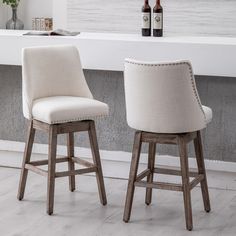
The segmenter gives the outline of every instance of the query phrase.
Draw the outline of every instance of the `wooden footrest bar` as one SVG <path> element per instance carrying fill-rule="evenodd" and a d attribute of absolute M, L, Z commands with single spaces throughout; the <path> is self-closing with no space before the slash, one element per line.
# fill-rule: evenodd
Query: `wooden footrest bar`
<path fill-rule="evenodd" d="M 91 168 L 86 168 L 72 171 L 56 172 L 55 175 L 56 178 L 70 176 L 85 174 L 86 173 L 97 172 L 97 167 L 89 167 Z"/>
<path fill-rule="evenodd" d="M 202 174 L 199 175 L 194 179 L 190 182 L 190 188 L 192 189 L 204 179 L 204 175 Z"/>
<path fill-rule="evenodd" d="M 86 167 L 94 167 L 94 164 L 80 158 L 76 157 L 68 158 L 70 157 L 61 157 L 56 159 L 56 163 L 61 163 L 70 161 L 70 159 L 74 160 L 72 161 L 78 164 L 82 165 Z M 33 166 L 49 165 L 48 164 L 48 158 L 47 160 L 45 159 L 46 160 L 35 161 L 31 161 L 29 164 Z"/>
<path fill-rule="evenodd" d="M 142 179 L 148 176 L 151 172 L 149 169 L 146 169 L 138 175 L 134 184 L 135 186 L 139 187 L 152 188 L 157 189 L 161 189 L 177 191 L 183 191 L 183 188 L 182 184 L 169 183 L 161 182 L 157 182 L 149 183 L 146 181 L 142 181 Z M 170 175 L 181 176 L 181 171 L 175 168 L 171 169 L 159 168 L 154 168 L 154 173 Z M 204 179 L 204 175 L 203 174 L 199 174 L 195 172 L 189 172 L 189 176 L 194 178 L 190 183 L 190 189 L 192 189 Z"/>
<path fill-rule="evenodd" d="M 142 180 L 144 178 L 148 176 L 151 172 L 149 169 L 147 169 L 145 170 L 138 175 L 136 179 L 136 182 L 138 182 Z"/>
<path fill-rule="evenodd" d="M 97 172 L 97 167 L 93 165 L 92 167 L 81 169 L 70 171 L 56 172 L 55 175 L 56 178 L 70 176 L 79 175 L 93 172 Z M 35 173 L 43 176 L 46 177 L 48 176 L 48 171 L 42 169 L 31 164 L 27 164 L 26 163 L 25 168 Z"/>
<path fill-rule="evenodd" d="M 158 182 L 148 183 L 145 181 L 138 181 L 140 182 L 135 182 L 134 185 L 138 187 L 152 188 L 157 189 L 162 189 L 176 191 L 183 191 L 183 188 L 181 184 L 166 183 L 162 182 Z"/>
<path fill-rule="evenodd" d="M 47 171 L 39 168 L 30 164 L 26 164 L 25 167 L 27 169 L 37 174 L 41 175 L 45 177 L 47 177 L 48 173 Z"/>
<path fill-rule="evenodd" d="M 160 174 L 171 175 L 175 175 L 180 176 L 182 175 L 181 170 L 180 170 L 176 168 L 154 168 L 154 173 Z M 194 172 L 190 171 L 189 174 L 190 177 L 196 177 L 200 175 L 196 172 Z"/>
<path fill-rule="evenodd" d="M 48 158 L 47 160 L 33 161 L 32 161 L 28 164 L 35 166 L 48 165 Z M 69 158 L 67 157 L 60 157 L 62 158 L 57 158 L 56 161 L 56 163 L 68 162 L 69 160 Z"/>
<path fill-rule="evenodd" d="M 94 167 L 94 164 L 80 158 L 76 157 L 72 157 L 72 160 L 76 163 L 82 165 L 86 167 L 90 167 L 88 168 L 93 167 Z"/>

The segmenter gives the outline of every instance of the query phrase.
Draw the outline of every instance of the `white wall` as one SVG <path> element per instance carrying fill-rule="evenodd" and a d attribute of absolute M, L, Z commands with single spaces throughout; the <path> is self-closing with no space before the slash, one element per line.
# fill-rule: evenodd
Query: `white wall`
<path fill-rule="evenodd" d="M 167 0 L 162 0 L 162 4 L 164 11 L 164 35 L 170 36 L 173 35 L 213 36 L 231 36 L 236 37 L 236 29 L 235 25 L 236 19 L 236 0 Z M 74 31 L 81 31 L 90 32 L 88 31 L 103 32 L 132 33 L 136 33 L 140 34 L 141 20 L 141 7 L 143 4 L 143 0 L 67 0 L 67 29 Z M 156 0 L 149 0 L 150 6 L 154 6 Z M 59 1 L 66 1 L 64 0 L 56 0 Z"/>
<path fill-rule="evenodd" d="M 8 11 L 7 12 L 8 8 L 9 7 L 7 7 L 1 3 L 0 4 L 0 28 L 5 28 L 6 19 L 8 19 L 8 15 L 7 17 Z"/>
<path fill-rule="evenodd" d="M 18 17 L 23 21 L 25 25 L 25 29 L 31 29 L 31 24 L 33 16 L 34 17 L 52 17 L 52 6 L 53 0 L 21 0 L 19 7 L 18 13 Z M 1 3 L 0 4 L 0 26 L 1 28 L 5 28 L 5 23 L 11 16 L 11 11 L 10 7 L 6 6 Z"/>
<path fill-rule="evenodd" d="M 3 10 L 1 6 L 0 9 L 0 28 L 3 28 Z"/>

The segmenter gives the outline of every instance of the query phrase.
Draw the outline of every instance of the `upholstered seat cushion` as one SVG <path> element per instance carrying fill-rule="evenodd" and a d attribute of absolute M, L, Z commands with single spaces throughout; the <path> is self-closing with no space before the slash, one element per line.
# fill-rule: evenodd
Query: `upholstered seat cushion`
<path fill-rule="evenodd" d="M 80 97 L 68 96 L 54 96 L 52 97 L 47 97 L 35 100 L 33 103 L 32 112 L 33 119 L 35 119 L 49 124 L 64 123 L 73 121 L 86 120 L 90 119 L 91 121 L 97 117 L 104 116 L 108 115 L 108 108 L 107 104 L 101 102 L 93 99 Z"/>
<path fill-rule="evenodd" d="M 206 106 L 202 106 L 204 113 L 205 113 L 206 121 L 207 124 L 211 122 L 213 116 L 212 113 L 212 109 Z"/>

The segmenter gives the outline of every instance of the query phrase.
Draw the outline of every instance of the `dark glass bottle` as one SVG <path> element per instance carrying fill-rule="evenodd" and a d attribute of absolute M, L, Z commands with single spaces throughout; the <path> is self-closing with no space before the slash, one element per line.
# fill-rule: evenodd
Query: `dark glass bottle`
<path fill-rule="evenodd" d="M 144 1 L 144 6 L 142 8 L 142 36 L 151 36 L 151 7 L 149 5 L 149 1 L 147 0 Z"/>
<path fill-rule="evenodd" d="M 163 35 L 163 9 L 161 5 L 160 4 L 160 0 L 156 0 L 156 4 L 153 9 L 153 36 L 156 37 L 162 37 Z"/>

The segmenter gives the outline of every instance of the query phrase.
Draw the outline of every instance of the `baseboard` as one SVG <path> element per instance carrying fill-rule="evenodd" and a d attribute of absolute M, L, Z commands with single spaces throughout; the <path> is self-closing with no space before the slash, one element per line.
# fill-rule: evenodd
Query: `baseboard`
<path fill-rule="evenodd" d="M 117 151 L 112 151 L 100 150 L 101 159 L 114 162 L 111 165 L 115 167 L 108 172 L 116 173 L 118 166 L 122 166 L 125 164 L 130 163 L 131 157 L 131 153 L 127 152 Z M 232 172 L 236 172 L 236 163 L 232 162 L 227 162 L 212 160 L 205 160 L 206 169 L 210 170 L 219 171 Z M 0 151 L 4 151 L 15 152 L 23 153 L 25 144 L 23 142 L 19 142 L 4 140 L 0 140 Z M 159 155 L 157 160 L 157 164 L 162 165 L 175 166 L 179 166 L 179 157 L 163 155 Z M 15 158 L 11 158 L 7 154 L 5 158 L 2 154 L 0 157 L 0 166 L 20 167 L 20 165 L 22 158 L 19 160 Z M 91 159 L 91 151 L 89 148 L 85 148 L 75 147 L 75 156 L 83 157 L 87 159 Z M 45 144 L 41 144 L 35 143 L 33 149 L 33 154 L 47 154 L 48 150 L 48 146 Z M 58 145 L 57 151 L 58 155 L 65 156 L 66 154 L 66 146 Z M 189 164 L 191 168 L 196 168 L 196 163 L 195 158 L 189 158 Z M 142 153 L 140 162 L 146 165 L 147 161 L 147 154 Z M 42 155 L 38 155 L 39 158 L 46 158 Z M 19 157 L 23 157 L 20 154 Z"/>

